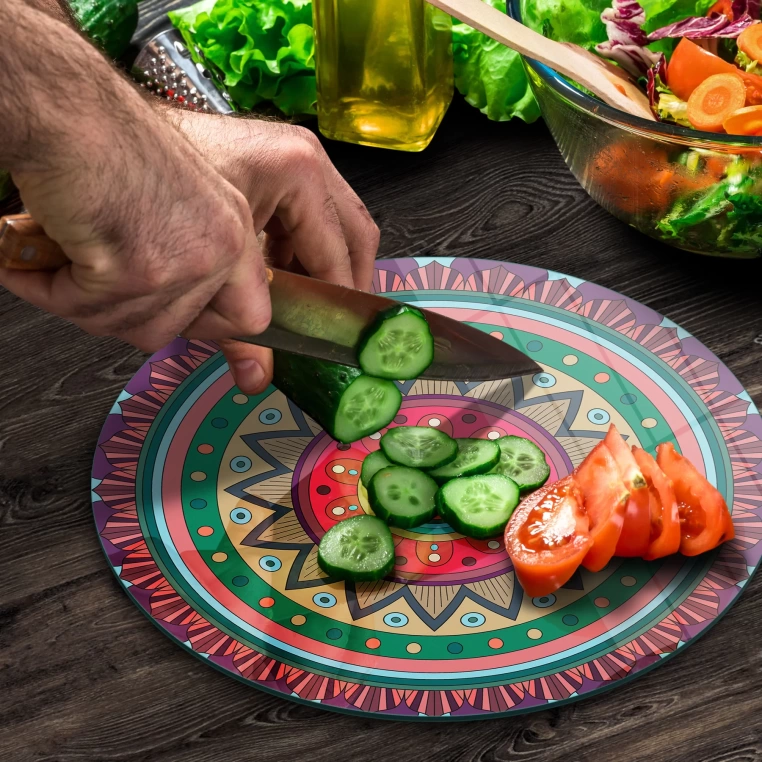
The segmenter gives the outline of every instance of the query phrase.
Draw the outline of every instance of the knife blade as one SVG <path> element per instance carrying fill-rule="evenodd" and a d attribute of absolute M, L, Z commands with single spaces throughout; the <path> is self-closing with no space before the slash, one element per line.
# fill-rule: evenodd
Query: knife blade
<path fill-rule="evenodd" d="M 245 342 L 351 366 L 358 367 L 356 348 L 364 331 L 372 324 L 380 312 L 399 305 L 400 301 L 351 289 L 282 270 L 268 269 L 272 314 L 271 324 L 264 332 L 255 336 L 234 337 Z M 427 309 L 416 307 L 424 313 L 434 338 L 435 350 L 433 363 L 421 377 L 425 379 L 459 381 L 487 381 L 537 373 L 542 370 L 532 359 L 518 349 L 478 329 Z M 69 262 L 66 255 L 27 214 L 0 218 L 0 267 L 31 270 L 56 269 Z"/>

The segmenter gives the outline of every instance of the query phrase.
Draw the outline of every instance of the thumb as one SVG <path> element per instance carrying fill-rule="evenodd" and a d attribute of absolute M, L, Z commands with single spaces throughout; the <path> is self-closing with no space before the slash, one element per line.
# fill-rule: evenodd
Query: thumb
<path fill-rule="evenodd" d="M 273 368 L 273 358 L 272 351 L 266 348 L 234 340 L 222 340 L 217 342 L 220 346 L 229 364 L 230 369 L 237 386 L 246 394 L 253 395 L 263 392 L 272 380 Z"/>

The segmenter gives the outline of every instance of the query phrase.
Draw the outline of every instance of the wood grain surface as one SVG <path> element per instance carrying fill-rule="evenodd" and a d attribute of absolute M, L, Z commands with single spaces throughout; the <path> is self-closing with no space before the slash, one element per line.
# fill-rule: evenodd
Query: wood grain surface
<path fill-rule="evenodd" d="M 403 724 L 343 716 L 273 697 L 225 677 L 179 649 L 140 614 L 117 584 L 101 552 L 89 501 L 90 464 L 98 433 L 115 397 L 146 358 L 118 341 L 92 338 L 0 291 L 0 725 L 0 760 L 13 762 L 239 762 L 277 760 L 323 762 L 450 762 L 753 762 L 762 759 L 762 649 L 759 644 L 762 584 L 756 579 L 726 617 L 698 642 L 653 672 L 610 693 L 567 706 L 520 717 L 466 724 Z M 382 229 L 381 257 L 432 255 L 491 258 L 551 268 L 613 288 L 661 312 L 693 333 L 729 365 L 756 401 L 762 404 L 762 346 L 753 341 L 762 331 L 761 262 L 737 262 L 699 258 L 658 245 L 610 217 L 587 197 L 567 170 L 543 125 L 493 124 L 457 99 L 432 146 L 421 155 L 399 154 L 333 143 L 325 146 L 338 167 L 363 198 Z M 157 30 L 167 3 L 149 0 L 143 4 L 143 32 Z"/>

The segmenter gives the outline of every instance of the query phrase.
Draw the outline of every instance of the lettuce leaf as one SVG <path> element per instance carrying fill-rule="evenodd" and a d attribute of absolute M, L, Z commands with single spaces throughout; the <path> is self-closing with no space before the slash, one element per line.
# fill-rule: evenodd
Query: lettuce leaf
<path fill-rule="evenodd" d="M 470 27 L 453 19 L 453 46 L 455 85 L 466 101 L 494 121 L 506 121 L 517 116 L 529 124 L 540 117 L 539 107 L 533 95 L 519 54 Z M 507 0 L 485 0 L 491 5 L 505 12 Z"/>
<path fill-rule="evenodd" d="M 202 0 L 197 4 L 169 14 L 170 20 L 180 32 L 197 60 L 202 59 L 194 54 L 197 45 L 207 65 L 215 70 L 238 108 L 249 110 L 265 101 L 271 102 L 287 115 L 316 114 L 316 90 L 311 0 Z"/>

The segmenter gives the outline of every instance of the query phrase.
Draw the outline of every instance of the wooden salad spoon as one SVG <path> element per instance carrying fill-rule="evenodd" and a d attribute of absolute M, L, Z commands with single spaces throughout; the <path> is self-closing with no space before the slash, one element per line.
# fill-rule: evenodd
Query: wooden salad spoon
<path fill-rule="evenodd" d="M 611 106 L 639 117 L 655 121 L 646 95 L 626 71 L 577 45 L 553 41 L 526 27 L 499 10 L 480 0 L 426 0 L 431 4 L 523 55 L 541 62 L 585 87 Z"/>

